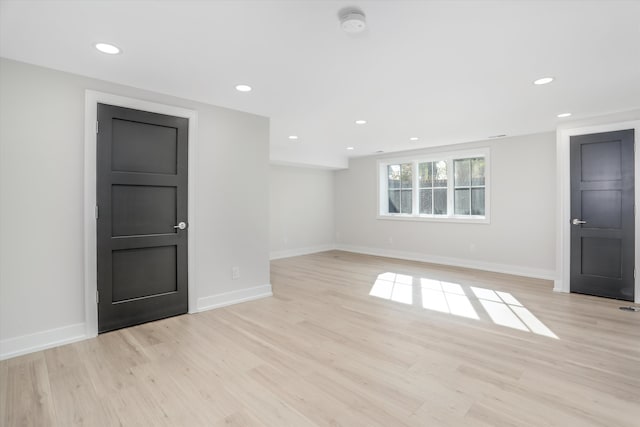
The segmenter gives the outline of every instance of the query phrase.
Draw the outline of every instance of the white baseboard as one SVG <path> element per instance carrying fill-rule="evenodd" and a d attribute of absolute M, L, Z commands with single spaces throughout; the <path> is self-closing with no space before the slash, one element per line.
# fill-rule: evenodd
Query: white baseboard
<path fill-rule="evenodd" d="M 277 251 L 272 251 L 270 254 L 270 260 L 274 260 L 283 258 L 287 258 L 291 257 L 311 254 L 321 252 L 332 250 L 337 247 L 333 244 L 324 244 L 326 245 L 321 245 L 299 248 Z"/>
<path fill-rule="evenodd" d="M 85 323 L 79 323 L 63 327 L 7 339 L 0 340 L 0 360 L 3 360 L 22 355 L 83 340 L 89 338 L 86 334 Z M 270 284 L 254 287 L 201 298 L 198 299 L 197 308 L 198 312 L 270 296 L 272 296 L 272 289 Z"/>
<path fill-rule="evenodd" d="M 564 288 L 563 280 L 557 279 L 555 280 L 554 281 L 554 286 L 553 291 L 556 292 L 567 293 L 570 291 L 569 290 Z"/>
<path fill-rule="evenodd" d="M 197 305 L 197 311 L 200 312 L 212 309 L 249 301 L 271 296 L 273 295 L 271 284 L 258 286 L 209 296 L 200 298 L 199 297 Z"/>
<path fill-rule="evenodd" d="M 557 277 L 554 270 L 537 269 L 528 267 L 514 265 L 495 263 L 466 259 L 436 256 L 420 253 L 390 250 L 372 247 L 365 247 L 342 244 L 337 244 L 334 249 L 370 255 L 371 255 L 437 264 L 488 271 L 507 274 L 549 280 L 553 280 Z"/>
<path fill-rule="evenodd" d="M 79 323 L 63 327 L 3 340 L 0 341 L 0 360 L 11 358 L 29 353 L 63 345 L 79 341 L 86 338 L 85 323 Z"/>

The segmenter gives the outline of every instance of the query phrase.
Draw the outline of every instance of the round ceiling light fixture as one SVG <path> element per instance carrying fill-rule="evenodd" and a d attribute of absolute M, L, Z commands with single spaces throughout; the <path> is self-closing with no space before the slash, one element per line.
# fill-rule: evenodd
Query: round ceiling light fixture
<path fill-rule="evenodd" d="M 289 135 L 288 138 L 290 140 L 298 140 L 298 136 L 296 135 Z"/>
<path fill-rule="evenodd" d="M 544 77 L 538 79 L 533 82 L 534 85 L 543 85 L 551 83 L 555 79 L 552 77 Z"/>
<path fill-rule="evenodd" d="M 235 88 L 236 90 L 242 92 L 250 92 L 252 89 L 252 87 L 248 85 L 244 84 L 239 84 L 235 86 Z"/>
<path fill-rule="evenodd" d="M 557 114 L 558 119 L 559 118 L 564 118 L 569 117 L 573 114 L 572 113 L 566 112 L 567 113 L 563 113 Z"/>
<path fill-rule="evenodd" d="M 359 33 L 365 30 L 366 26 L 366 22 L 364 13 L 362 11 L 354 9 L 349 9 L 340 14 L 340 21 L 342 30 L 348 33 L 352 34 Z"/>
<path fill-rule="evenodd" d="M 367 121 L 362 119 L 360 119 L 355 121 L 355 124 L 359 125 L 363 125 L 367 123 Z"/>
<path fill-rule="evenodd" d="M 112 44 L 106 43 L 97 43 L 94 45 L 96 49 L 103 53 L 113 55 L 119 54 L 122 50 L 116 46 Z"/>

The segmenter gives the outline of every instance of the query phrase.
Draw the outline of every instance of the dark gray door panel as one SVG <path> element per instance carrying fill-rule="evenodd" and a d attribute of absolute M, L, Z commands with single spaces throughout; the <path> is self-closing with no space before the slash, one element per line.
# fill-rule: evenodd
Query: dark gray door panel
<path fill-rule="evenodd" d="M 572 217 L 571 234 L 571 291 L 581 293 L 632 301 L 634 300 L 635 221 L 634 214 L 634 130 L 619 131 L 571 137 L 570 147 L 571 155 L 571 213 Z"/>
<path fill-rule="evenodd" d="M 188 312 L 187 253 L 188 231 L 174 228 L 181 221 L 187 221 L 188 119 L 179 118 L 102 104 L 98 104 L 99 133 L 97 139 L 97 198 L 99 217 L 97 221 L 98 237 L 98 286 L 99 296 L 98 313 L 99 333 Z"/>

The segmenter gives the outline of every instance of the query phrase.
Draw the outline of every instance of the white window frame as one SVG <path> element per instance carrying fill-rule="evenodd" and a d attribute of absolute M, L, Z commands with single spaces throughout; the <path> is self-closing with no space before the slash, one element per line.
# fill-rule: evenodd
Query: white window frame
<path fill-rule="evenodd" d="M 490 224 L 490 208 L 491 204 L 490 189 L 490 147 L 482 147 L 477 149 L 442 152 L 436 152 L 408 157 L 394 157 L 379 159 L 377 163 L 378 175 L 378 186 L 377 190 L 378 196 L 377 219 L 388 220 L 403 220 L 416 221 L 473 223 Z M 472 158 L 481 157 L 485 159 L 485 215 L 454 215 L 454 160 Z M 425 162 L 442 161 L 447 161 L 447 209 L 448 215 L 419 214 L 419 181 L 418 164 Z M 388 175 L 387 168 L 390 164 L 411 163 L 413 168 L 412 214 L 398 213 L 388 213 Z"/>

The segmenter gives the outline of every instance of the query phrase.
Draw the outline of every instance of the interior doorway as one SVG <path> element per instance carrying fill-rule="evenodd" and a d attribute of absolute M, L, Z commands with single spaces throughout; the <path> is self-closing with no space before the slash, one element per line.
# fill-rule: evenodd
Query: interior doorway
<path fill-rule="evenodd" d="M 634 200 L 634 129 L 574 136 L 570 137 L 571 189 L 571 256 L 570 291 L 574 292 L 625 300 L 634 301 L 635 235 Z"/>

